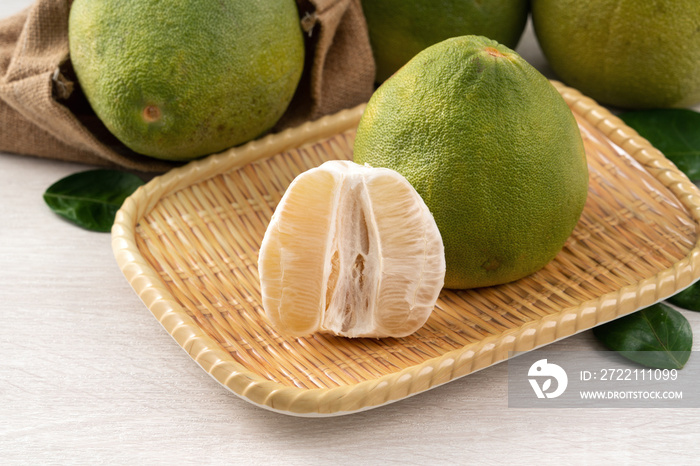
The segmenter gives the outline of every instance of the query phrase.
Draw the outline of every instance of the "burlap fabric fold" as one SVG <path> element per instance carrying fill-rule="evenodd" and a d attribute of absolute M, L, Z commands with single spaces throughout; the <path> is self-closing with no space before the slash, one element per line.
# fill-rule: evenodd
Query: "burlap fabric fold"
<path fill-rule="evenodd" d="M 72 70 L 68 49 L 68 17 L 72 0 L 38 0 L 29 9 L 0 21 L 0 151 L 106 166 L 117 166 L 147 172 L 161 172 L 178 165 L 135 154 L 111 135 L 94 114 L 82 93 Z M 302 26 L 305 32 L 307 53 L 305 70 L 293 101 L 274 131 L 299 124 L 367 101 L 372 93 L 375 70 L 366 25 L 359 0 L 297 0 Z"/>

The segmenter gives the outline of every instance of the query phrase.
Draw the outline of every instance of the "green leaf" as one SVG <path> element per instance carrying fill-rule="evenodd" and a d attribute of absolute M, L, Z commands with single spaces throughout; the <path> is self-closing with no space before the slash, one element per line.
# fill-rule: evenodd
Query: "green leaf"
<path fill-rule="evenodd" d="M 97 169 L 73 174 L 58 181 L 49 187 L 43 195 L 44 201 L 54 212 L 79 226 L 92 231 L 109 232 L 114 222 L 116 213 L 125 199 L 144 183 L 140 178 L 132 174 L 117 170 Z"/>
<path fill-rule="evenodd" d="M 700 282 L 697 282 L 668 299 L 669 302 L 679 307 L 694 311 L 700 311 Z"/>
<path fill-rule="evenodd" d="M 633 111 L 619 115 L 621 119 L 659 150 L 693 181 L 700 181 L 700 113 L 686 109 L 653 109 L 651 110 Z"/>
<path fill-rule="evenodd" d="M 652 306 L 598 327 L 594 328 L 594 335 L 606 346 L 610 349 L 618 352 L 623 356 L 633 361 L 648 367 L 663 369 L 681 369 L 689 359 L 692 346 L 692 330 L 688 321 L 682 314 L 669 306 L 662 303 L 658 303 Z"/>

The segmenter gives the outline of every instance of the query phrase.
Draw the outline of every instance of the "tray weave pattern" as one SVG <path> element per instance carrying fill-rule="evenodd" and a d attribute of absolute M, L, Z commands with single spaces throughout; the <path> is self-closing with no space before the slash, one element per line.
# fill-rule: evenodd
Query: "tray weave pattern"
<path fill-rule="evenodd" d="M 271 215 L 290 182 L 302 172 L 331 159 L 351 159 L 354 133 L 363 108 L 355 108 L 190 164 L 151 181 L 126 200 L 117 217 L 112 233 L 115 256 L 128 281 L 161 324 L 201 367 L 234 393 L 265 408 L 296 415 L 332 415 L 359 411 L 404 398 L 507 359 L 510 352 L 528 351 L 632 312 L 672 295 L 700 278 L 698 247 L 700 191 L 654 148 L 606 110 L 573 89 L 554 83 L 574 112 L 584 140 L 590 171 L 589 195 L 582 218 L 560 254 L 542 270 L 517 282 L 488 288 L 461 291 L 443 290 L 430 320 L 417 333 L 402 339 L 348 339 L 319 334 L 295 339 L 276 332 L 266 321 L 262 307 L 257 269 L 257 253 Z"/>

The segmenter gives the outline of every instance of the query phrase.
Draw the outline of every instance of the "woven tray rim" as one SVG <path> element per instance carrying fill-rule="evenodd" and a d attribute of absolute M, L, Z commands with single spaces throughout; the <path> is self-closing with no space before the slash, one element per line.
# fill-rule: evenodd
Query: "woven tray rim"
<path fill-rule="evenodd" d="M 198 326 L 167 289 L 159 275 L 143 258 L 136 244 L 136 225 L 164 196 L 258 159 L 330 137 L 357 125 L 364 109 L 364 104 L 323 118 L 174 169 L 150 181 L 126 200 L 117 214 L 112 231 L 112 246 L 116 261 L 133 289 L 165 329 L 200 366 L 226 388 L 248 401 L 273 411 L 302 416 L 337 415 L 361 411 L 405 398 L 508 359 L 510 353 L 528 351 L 583 331 L 604 322 L 594 317 L 601 314 L 616 318 L 658 302 L 700 279 L 700 238 L 686 257 L 651 277 L 577 306 L 509 330 L 394 373 L 350 385 L 331 388 L 303 389 L 280 384 L 261 377 L 237 362 Z M 700 221 L 700 190 L 660 152 L 610 112 L 574 89 L 553 80 L 554 85 L 576 113 L 622 148 L 674 194 L 689 211 L 698 228 Z M 590 325 L 592 316 L 597 324 Z M 455 376 L 457 366 L 461 375 Z"/>

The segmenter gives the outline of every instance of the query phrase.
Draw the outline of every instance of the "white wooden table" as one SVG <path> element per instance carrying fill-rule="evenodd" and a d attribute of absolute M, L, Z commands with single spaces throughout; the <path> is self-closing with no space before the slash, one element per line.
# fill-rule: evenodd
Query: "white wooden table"
<path fill-rule="evenodd" d="M 0 464 L 372 464 L 376 463 L 415 464 L 519 463 L 530 464 L 697 464 L 700 453 L 700 409 L 517 409 L 508 407 L 506 364 L 498 365 L 411 398 L 378 409 L 341 417 L 318 419 L 295 418 L 266 411 L 235 397 L 199 368 L 161 327 L 125 280 L 112 255 L 109 234 L 87 232 L 59 219 L 45 206 L 41 195 L 50 184 L 67 175 L 93 167 L 0 153 Z M 593 351 L 603 349 L 589 331 L 551 345 L 548 349 Z M 519 49 L 524 57 L 546 72 L 544 61 L 529 27 Z M 31 0 L 1 0 L 0 18 L 31 4 Z M 700 336 L 700 313 L 684 312 L 696 334 Z"/>

